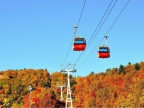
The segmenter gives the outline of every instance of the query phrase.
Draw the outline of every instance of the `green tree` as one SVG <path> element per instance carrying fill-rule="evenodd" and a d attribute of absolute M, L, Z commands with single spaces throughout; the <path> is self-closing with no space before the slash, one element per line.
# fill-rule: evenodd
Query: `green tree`
<path fill-rule="evenodd" d="M 123 65 L 120 65 L 119 69 L 118 74 L 123 74 L 121 73 L 125 74 L 125 69 Z"/>
<path fill-rule="evenodd" d="M 129 62 L 128 65 L 131 65 L 131 62 Z"/>
<path fill-rule="evenodd" d="M 91 73 L 90 71 L 90 75 L 94 75 L 94 74 L 93 70 Z"/>
<path fill-rule="evenodd" d="M 139 63 L 137 63 L 135 65 L 134 64 L 135 70 L 139 70 L 140 68 L 140 67 Z"/>
<path fill-rule="evenodd" d="M 110 71 L 111 69 L 109 67 L 107 70 L 106 68 L 106 72 Z"/>

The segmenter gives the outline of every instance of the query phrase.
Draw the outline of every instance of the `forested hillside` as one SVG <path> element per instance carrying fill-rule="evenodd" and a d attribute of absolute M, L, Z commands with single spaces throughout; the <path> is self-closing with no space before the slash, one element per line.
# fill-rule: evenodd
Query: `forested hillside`
<path fill-rule="evenodd" d="M 98 73 L 90 72 L 90 74 L 84 77 L 80 76 L 75 77 L 71 75 L 70 77 L 71 81 L 71 86 L 74 107 L 88 108 L 89 107 L 144 107 L 144 62 L 140 62 L 140 63 L 133 64 L 129 63 L 125 66 L 121 65 L 119 67 L 110 69 L 110 68 L 105 71 L 107 72 L 102 72 Z M 29 106 L 29 101 L 30 93 L 28 89 L 29 86 L 32 86 L 31 96 L 32 102 L 32 108 L 49 107 L 64 107 L 65 105 L 66 91 L 66 86 L 63 90 L 64 101 L 62 103 L 60 100 L 60 89 L 57 87 L 61 85 L 66 85 L 67 79 L 67 75 L 60 72 L 55 72 L 50 76 L 49 72 L 45 69 L 45 70 L 42 69 L 38 70 L 28 69 L 25 69 L 21 70 L 13 70 L 1 71 L 0 74 L 0 107 L 5 106 L 9 106 L 13 108 L 28 108 Z"/>

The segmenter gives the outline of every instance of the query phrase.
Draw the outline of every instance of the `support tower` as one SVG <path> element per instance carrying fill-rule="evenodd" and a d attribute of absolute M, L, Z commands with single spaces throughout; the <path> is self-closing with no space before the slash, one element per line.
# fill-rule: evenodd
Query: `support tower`
<path fill-rule="evenodd" d="M 68 103 L 70 103 L 70 108 L 73 108 L 72 99 L 71 93 L 70 82 L 70 72 L 76 72 L 76 69 L 64 69 L 60 72 L 66 72 L 67 74 L 67 91 L 66 100 L 66 104 L 65 108 L 68 108 Z"/>

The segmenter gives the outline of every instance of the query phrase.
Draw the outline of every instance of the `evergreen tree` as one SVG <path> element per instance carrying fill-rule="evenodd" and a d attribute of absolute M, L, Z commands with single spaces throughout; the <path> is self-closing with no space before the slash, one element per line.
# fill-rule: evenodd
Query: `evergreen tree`
<path fill-rule="evenodd" d="M 118 74 L 123 74 L 121 73 L 125 74 L 125 69 L 123 65 L 120 65 L 119 69 Z"/>
<path fill-rule="evenodd" d="M 131 62 L 129 62 L 128 65 L 131 65 Z"/>
<path fill-rule="evenodd" d="M 109 67 L 107 70 L 106 68 L 106 72 L 110 71 L 111 69 Z"/>
<path fill-rule="evenodd" d="M 137 63 L 134 65 L 135 69 L 135 70 L 139 70 L 140 69 L 140 65 Z"/>
<path fill-rule="evenodd" d="M 94 75 L 94 74 L 93 70 L 91 73 L 90 71 L 90 75 Z"/>

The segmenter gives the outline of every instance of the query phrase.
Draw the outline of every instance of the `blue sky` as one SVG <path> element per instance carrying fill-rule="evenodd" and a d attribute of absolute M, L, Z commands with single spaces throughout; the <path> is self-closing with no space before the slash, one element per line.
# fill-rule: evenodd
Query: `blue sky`
<path fill-rule="evenodd" d="M 65 0 L 1 0 L 0 3 L 0 66 L 0 70 L 17 69 L 29 68 L 38 69 L 43 69 L 47 68 L 51 72 L 60 71 L 65 59 L 73 37 L 73 26 L 77 23 L 83 6 L 84 0 L 73 0 L 69 1 Z M 144 60 L 144 34 L 143 30 L 144 20 L 144 13 L 143 15 L 144 7 L 144 1 L 140 1 L 132 0 L 131 1 L 122 14 L 109 33 L 108 45 L 111 51 L 111 57 L 108 59 L 97 59 L 97 49 L 99 45 L 103 45 L 105 43 L 104 39 L 100 44 L 98 44 L 105 34 L 110 26 L 114 21 L 119 13 L 122 9 L 128 0 L 118 0 L 114 8 L 98 34 L 91 45 L 87 50 L 80 60 L 76 64 L 77 73 L 72 74 L 78 76 L 84 76 L 88 75 L 92 71 L 96 72 L 94 73 L 103 72 L 109 68 L 119 67 L 120 64 L 127 65 L 128 62 L 135 63 L 140 62 Z M 96 0 L 87 0 L 83 14 L 80 21 L 79 26 L 77 33 L 78 37 L 79 36 L 85 37 L 88 41 L 92 35 L 107 7 L 111 0 L 102 0 L 104 1 Z M 81 53 L 82 52 L 74 52 L 71 48 L 67 59 L 65 65 L 69 63 L 73 64 Z M 93 53 L 89 54 L 95 47 L 96 49 Z"/>

